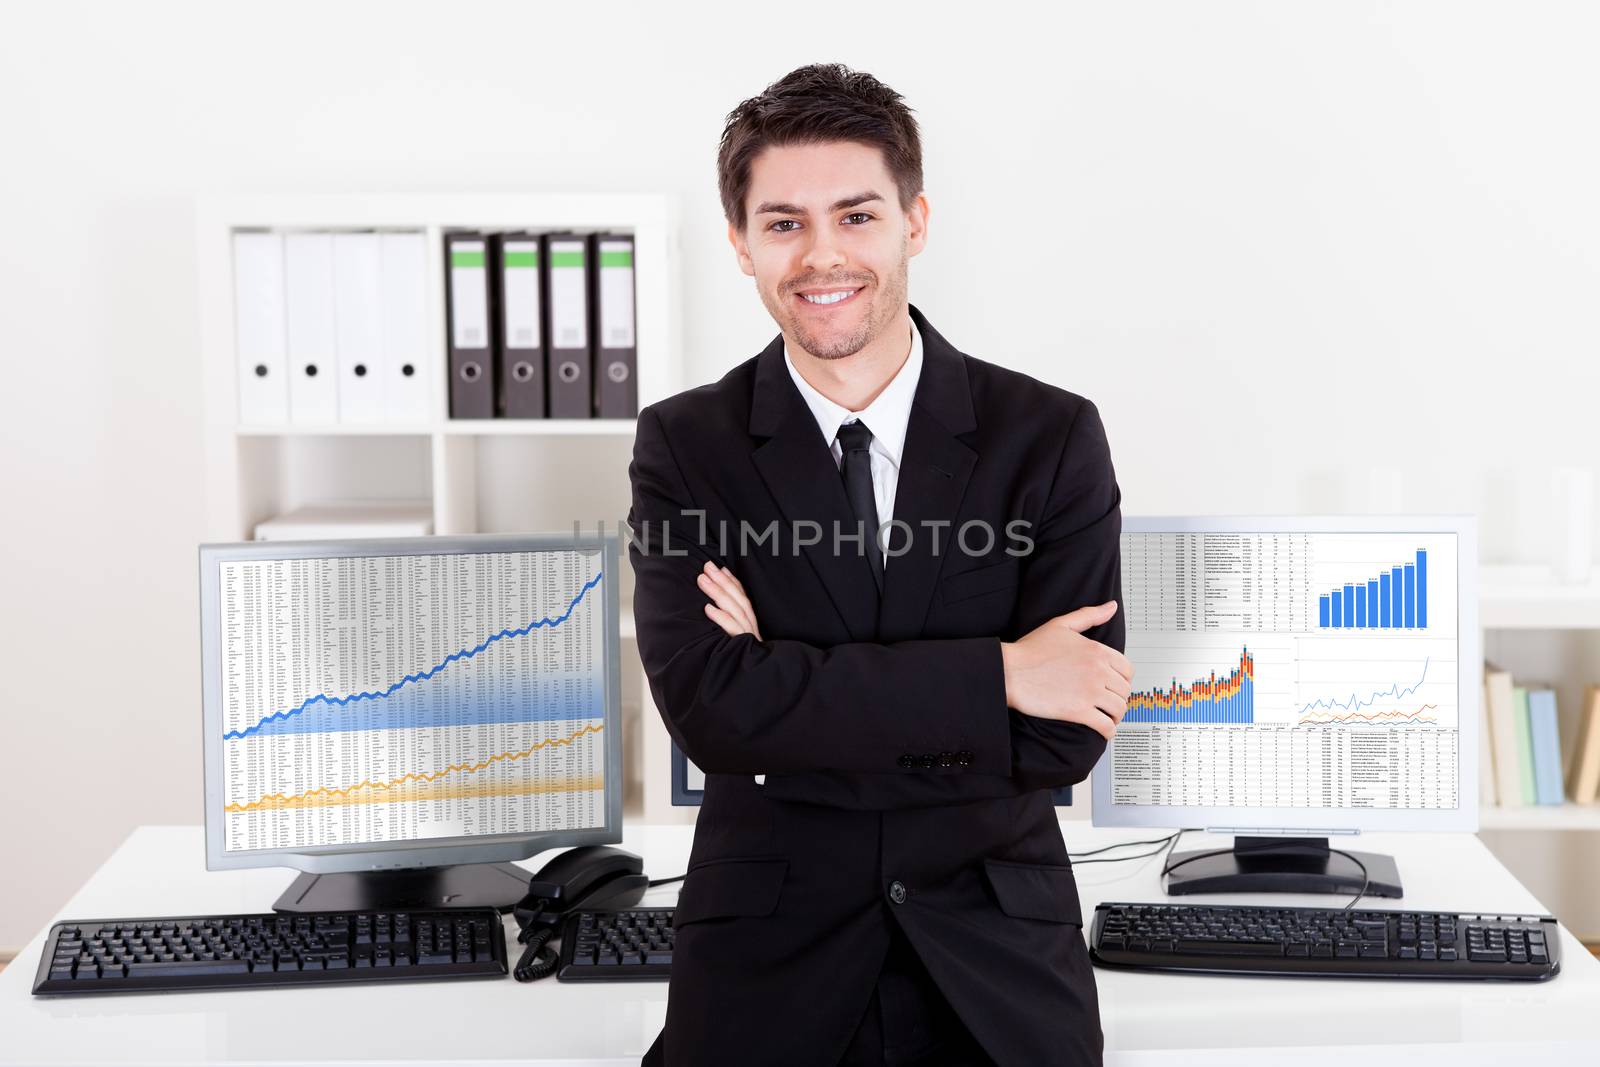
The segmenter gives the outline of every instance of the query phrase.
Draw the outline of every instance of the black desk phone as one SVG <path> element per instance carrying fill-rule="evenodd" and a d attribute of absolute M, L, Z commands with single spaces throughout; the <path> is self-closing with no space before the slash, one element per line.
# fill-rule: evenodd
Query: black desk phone
<path fill-rule="evenodd" d="M 546 945 L 556 934 L 566 913 L 576 908 L 627 910 L 639 901 L 649 884 L 640 856 L 612 846 L 588 845 L 575 847 L 556 856 L 531 877 L 527 894 L 515 907 L 514 915 L 521 929 L 518 940 L 528 946 L 512 972 L 517 981 L 532 981 L 553 975 L 557 965 L 557 954 Z"/>

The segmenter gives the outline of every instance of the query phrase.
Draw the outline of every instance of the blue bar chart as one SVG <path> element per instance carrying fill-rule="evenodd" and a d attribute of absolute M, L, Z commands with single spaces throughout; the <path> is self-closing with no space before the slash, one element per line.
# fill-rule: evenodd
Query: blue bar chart
<path fill-rule="evenodd" d="M 1417 549 L 1413 561 L 1398 565 L 1362 581 L 1345 584 L 1319 596 L 1317 616 L 1319 629 L 1380 629 L 1415 630 L 1428 628 L 1428 555 L 1426 549 Z"/>

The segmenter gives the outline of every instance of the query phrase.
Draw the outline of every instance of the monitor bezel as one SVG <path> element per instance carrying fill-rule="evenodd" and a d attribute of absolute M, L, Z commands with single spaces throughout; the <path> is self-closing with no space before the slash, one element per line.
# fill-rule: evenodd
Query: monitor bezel
<path fill-rule="evenodd" d="M 1361 808 L 1209 807 L 1165 805 L 1112 805 L 1109 766 L 1115 743 L 1114 736 L 1091 773 L 1091 819 L 1094 826 L 1184 828 L 1265 835 L 1332 834 L 1371 832 L 1476 832 L 1479 824 L 1479 755 L 1483 665 L 1477 596 L 1479 566 L 1476 516 L 1470 515 L 1335 516 L 1126 516 L 1122 523 L 1122 533 L 1280 532 L 1301 533 L 1451 534 L 1457 536 L 1458 656 L 1457 808 L 1433 810 Z"/>
<path fill-rule="evenodd" d="M 620 532 L 600 530 L 591 533 L 485 534 L 391 538 L 223 543 L 199 545 L 206 865 L 211 870 L 269 867 L 285 867 L 311 873 L 400 870 L 449 865 L 504 862 L 525 859 L 549 849 L 588 844 L 613 844 L 622 841 L 623 781 L 621 738 L 619 597 L 617 580 L 603 580 L 604 631 L 605 825 L 597 828 L 361 844 L 228 852 L 223 848 L 222 713 L 221 706 L 220 565 L 228 561 L 399 555 L 454 555 L 475 553 L 599 549 L 604 575 L 619 575 Z"/>

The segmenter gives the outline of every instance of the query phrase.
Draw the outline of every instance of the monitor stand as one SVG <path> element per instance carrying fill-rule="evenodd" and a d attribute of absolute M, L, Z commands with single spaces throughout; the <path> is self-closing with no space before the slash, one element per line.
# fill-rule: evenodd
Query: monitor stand
<path fill-rule="evenodd" d="M 289 913 L 324 911 L 390 911 L 412 909 L 458 909 L 491 907 L 506 914 L 528 893 L 530 873 L 512 863 L 455 865 L 394 870 L 329 873 L 301 873 L 273 906 L 275 911 Z"/>
<path fill-rule="evenodd" d="M 1364 881 L 1361 869 L 1351 860 L 1330 850 L 1328 838 L 1237 836 L 1232 849 L 1208 854 L 1211 849 L 1172 855 L 1167 894 L 1288 892 L 1292 893 L 1353 895 L 1361 890 Z M 1403 894 L 1396 864 L 1392 856 L 1346 850 L 1366 867 L 1368 884 L 1363 896 L 1401 898 Z"/>

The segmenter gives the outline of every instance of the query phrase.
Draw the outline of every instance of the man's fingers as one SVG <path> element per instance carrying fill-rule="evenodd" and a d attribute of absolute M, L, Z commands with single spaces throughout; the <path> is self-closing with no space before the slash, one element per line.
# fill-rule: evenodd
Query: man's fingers
<path fill-rule="evenodd" d="M 707 614 L 727 633 L 731 636 L 736 636 L 747 631 L 728 613 L 710 602 L 704 606 Z"/>
<path fill-rule="evenodd" d="M 1114 722 L 1119 722 L 1126 713 L 1126 701 L 1108 689 L 1103 689 L 1094 701 L 1094 705 L 1097 710 L 1112 718 Z"/>
<path fill-rule="evenodd" d="M 727 578 L 719 572 L 708 572 L 702 574 L 699 579 L 702 587 L 720 606 L 734 614 L 748 616 L 745 622 L 753 622 L 753 611 L 747 598 L 730 584 Z"/>
<path fill-rule="evenodd" d="M 741 584 L 726 568 L 718 568 L 708 563 L 708 569 L 704 572 L 708 578 L 738 603 L 741 607 L 749 609 L 751 606 Z M 753 609 L 749 612 L 753 616 Z"/>
<path fill-rule="evenodd" d="M 1113 649 L 1108 648 L 1109 655 L 1108 660 L 1113 670 L 1130 683 L 1132 682 L 1134 675 L 1134 667 L 1130 660 L 1123 654 Z"/>
<path fill-rule="evenodd" d="M 1114 616 L 1117 609 L 1117 601 L 1109 601 L 1099 605 L 1080 608 L 1060 617 L 1070 628 L 1079 633 L 1108 621 Z"/>
<path fill-rule="evenodd" d="M 1107 669 L 1105 672 L 1104 687 L 1115 694 L 1125 702 L 1131 694 L 1131 685 L 1128 680 L 1115 670 Z"/>
<path fill-rule="evenodd" d="M 702 590 L 713 599 L 709 606 L 714 606 L 730 618 L 742 632 L 753 628 L 751 622 L 731 594 L 703 574 L 700 579 Z"/>

